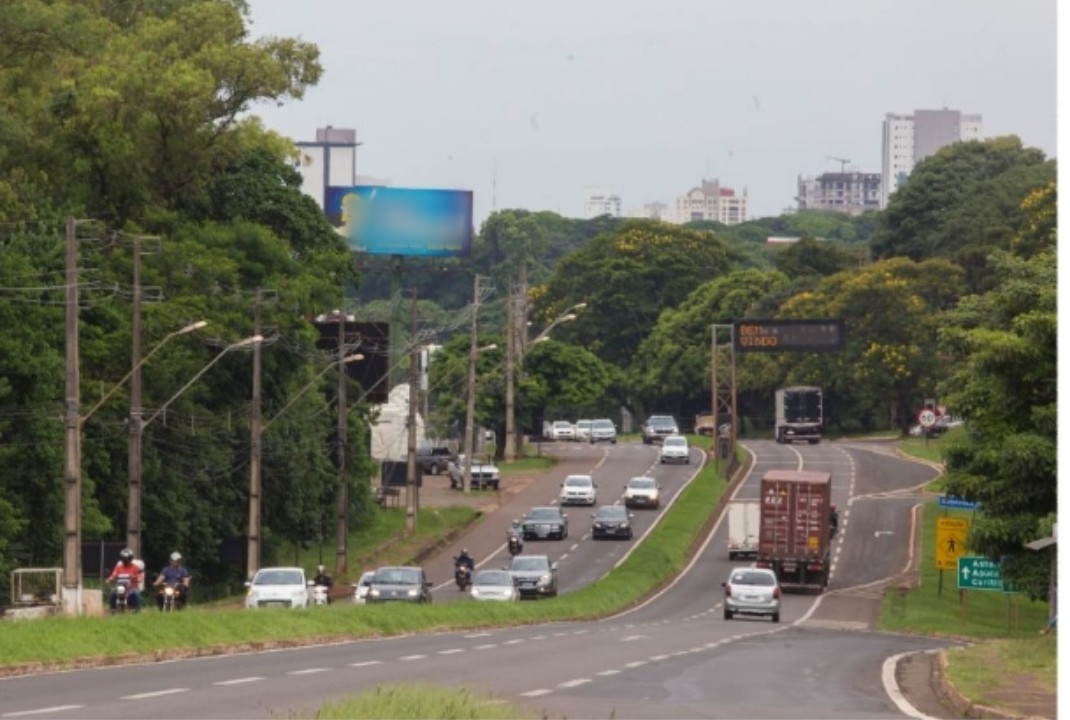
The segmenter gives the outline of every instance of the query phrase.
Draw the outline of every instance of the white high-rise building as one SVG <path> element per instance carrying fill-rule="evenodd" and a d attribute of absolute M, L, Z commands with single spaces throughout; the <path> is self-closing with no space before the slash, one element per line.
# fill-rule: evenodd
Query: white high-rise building
<path fill-rule="evenodd" d="M 636 209 L 629 213 L 629 217 L 659 220 L 665 222 L 671 222 L 670 211 L 668 204 L 656 201 L 649 203 L 645 203 L 641 208 Z"/>
<path fill-rule="evenodd" d="M 676 222 L 680 224 L 694 221 L 709 220 L 720 222 L 727 225 L 739 224 L 747 220 L 747 190 L 744 188 L 742 195 L 737 195 L 734 189 L 720 186 L 719 180 L 708 181 L 703 179 L 700 186 L 694 187 L 683 196 L 676 198 Z"/>
<path fill-rule="evenodd" d="M 959 111 L 946 109 L 939 110 L 915 110 L 913 115 L 886 114 L 882 129 L 882 173 L 880 207 L 885 208 L 892 193 L 905 182 L 916 163 L 954 142 L 977 140 L 982 138 L 982 117 L 978 114 L 964 114 Z"/>
<path fill-rule="evenodd" d="M 585 197 L 585 211 L 584 218 L 590 219 L 604 215 L 609 215 L 615 217 L 621 217 L 621 200 L 619 196 L 602 189 L 587 189 Z"/>
<path fill-rule="evenodd" d="M 856 171 L 825 173 L 817 177 L 798 177 L 798 210 L 822 210 L 839 212 L 851 215 L 860 215 L 866 211 L 879 209 L 881 185 L 881 175 L 877 173 L 864 173 Z"/>

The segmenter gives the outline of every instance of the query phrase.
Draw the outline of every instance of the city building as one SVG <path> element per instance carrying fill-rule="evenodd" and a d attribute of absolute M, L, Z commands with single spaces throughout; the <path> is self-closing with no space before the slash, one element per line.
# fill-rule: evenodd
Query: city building
<path fill-rule="evenodd" d="M 886 113 L 882 128 L 882 178 L 879 208 L 885 208 L 892 193 L 905 182 L 915 165 L 924 158 L 934 154 L 941 148 L 956 142 L 982 139 L 982 116 L 978 114 L 964 114 L 959 111 L 945 108 L 940 110 L 915 110 L 914 115 L 901 115 Z"/>
<path fill-rule="evenodd" d="M 317 201 L 322 211 L 326 204 L 326 189 L 330 186 L 350 187 L 358 184 L 356 170 L 356 152 L 358 145 L 355 129 L 345 129 L 328 126 L 316 130 L 316 142 L 299 141 L 295 142 L 300 154 L 300 158 L 295 167 L 302 176 L 302 191 Z"/>
<path fill-rule="evenodd" d="M 585 197 L 585 209 L 584 218 L 590 219 L 604 215 L 609 215 L 615 217 L 621 217 L 621 200 L 619 196 L 602 189 L 587 189 Z"/>
<path fill-rule="evenodd" d="M 859 215 L 870 210 L 880 209 L 881 173 L 848 172 L 828 172 L 816 177 L 798 177 L 798 210 L 825 210 L 845 213 L 851 215 Z"/>
<path fill-rule="evenodd" d="M 747 221 L 747 192 L 744 188 L 742 195 L 737 195 L 734 189 L 720 186 L 719 180 L 708 181 L 703 179 L 700 186 L 696 186 L 683 196 L 677 198 L 675 221 L 680 224 L 704 220 L 715 221 L 728 225 L 738 224 Z"/>
<path fill-rule="evenodd" d="M 660 202 L 645 203 L 641 208 L 629 212 L 629 217 L 637 218 L 652 219 L 667 222 L 671 221 L 670 209 L 667 203 Z"/>

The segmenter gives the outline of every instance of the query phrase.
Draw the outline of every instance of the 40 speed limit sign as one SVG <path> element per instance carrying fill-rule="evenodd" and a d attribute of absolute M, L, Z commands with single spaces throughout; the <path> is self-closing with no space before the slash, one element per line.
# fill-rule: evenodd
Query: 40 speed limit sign
<path fill-rule="evenodd" d="M 935 424 L 937 417 L 935 412 L 930 409 L 925 409 L 920 412 L 918 416 L 919 424 L 923 427 L 931 427 Z"/>

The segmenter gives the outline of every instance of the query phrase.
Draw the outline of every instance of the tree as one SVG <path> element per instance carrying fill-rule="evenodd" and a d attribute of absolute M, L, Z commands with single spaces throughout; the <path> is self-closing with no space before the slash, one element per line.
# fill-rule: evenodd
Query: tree
<path fill-rule="evenodd" d="M 806 236 L 774 253 L 773 258 L 774 265 L 779 271 L 792 278 L 815 276 L 827 276 L 846 269 L 858 264 L 858 258 L 841 246 L 819 241 L 812 237 Z"/>
<path fill-rule="evenodd" d="M 952 260 L 967 270 L 967 289 L 978 293 L 993 286 L 999 279 L 987 266 L 987 258 L 994 249 L 1009 249 L 1012 241 L 1023 229 L 1027 216 L 1020 203 L 1030 192 L 1044 187 L 1055 180 L 1055 162 L 1046 159 L 1042 151 L 1024 147 L 1017 137 L 1009 136 L 989 140 L 955 143 L 917 164 L 906 184 L 894 193 L 873 237 L 871 246 L 874 258 L 907 257 L 917 261 L 938 257 Z"/>
<path fill-rule="evenodd" d="M 1028 222 L 1014 244 L 1023 254 L 996 252 L 989 260 L 1002 282 L 990 293 L 964 298 L 940 336 L 943 344 L 953 361 L 955 370 L 945 387 L 947 405 L 967 419 L 966 435 L 947 449 L 948 493 L 981 502 L 983 510 L 970 529 L 970 548 L 993 559 L 1008 558 L 1003 567 L 1004 576 L 1037 599 L 1047 592 L 1048 561 L 1022 546 L 1027 542 L 1050 535 L 1057 508 L 1057 311 L 1058 297 L 1054 221 L 1055 193 L 1053 185 L 1037 192 L 1023 203 Z"/>
<path fill-rule="evenodd" d="M 600 235 L 559 262 L 546 287 L 535 291 L 534 313 L 551 319 L 571 305 L 584 302 L 588 305 L 575 321 L 561 328 L 560 336 L 583 345 L 604 360 L 622 368 L 627 366 L 641 342 L 655 325 L 662 310 L 677 305 L 702 283 L 731 271 L 735 260 L 723 242 L 713 235 L 653 221 L 631 220 L 615 231 Z"/>

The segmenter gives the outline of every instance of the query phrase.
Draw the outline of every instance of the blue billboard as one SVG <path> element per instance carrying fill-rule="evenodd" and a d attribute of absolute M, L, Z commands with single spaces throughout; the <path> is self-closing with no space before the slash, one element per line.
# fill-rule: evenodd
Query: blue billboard
<path fill-rule="evenodd" d="M 332 187 L 326 188 L 325 211 L 328 218 L 346 238 L 353 251 L 371 254 L 434 257 L 469 257 L 472 245 L 472 191 L 399 188 L 383 186 Z"/>

